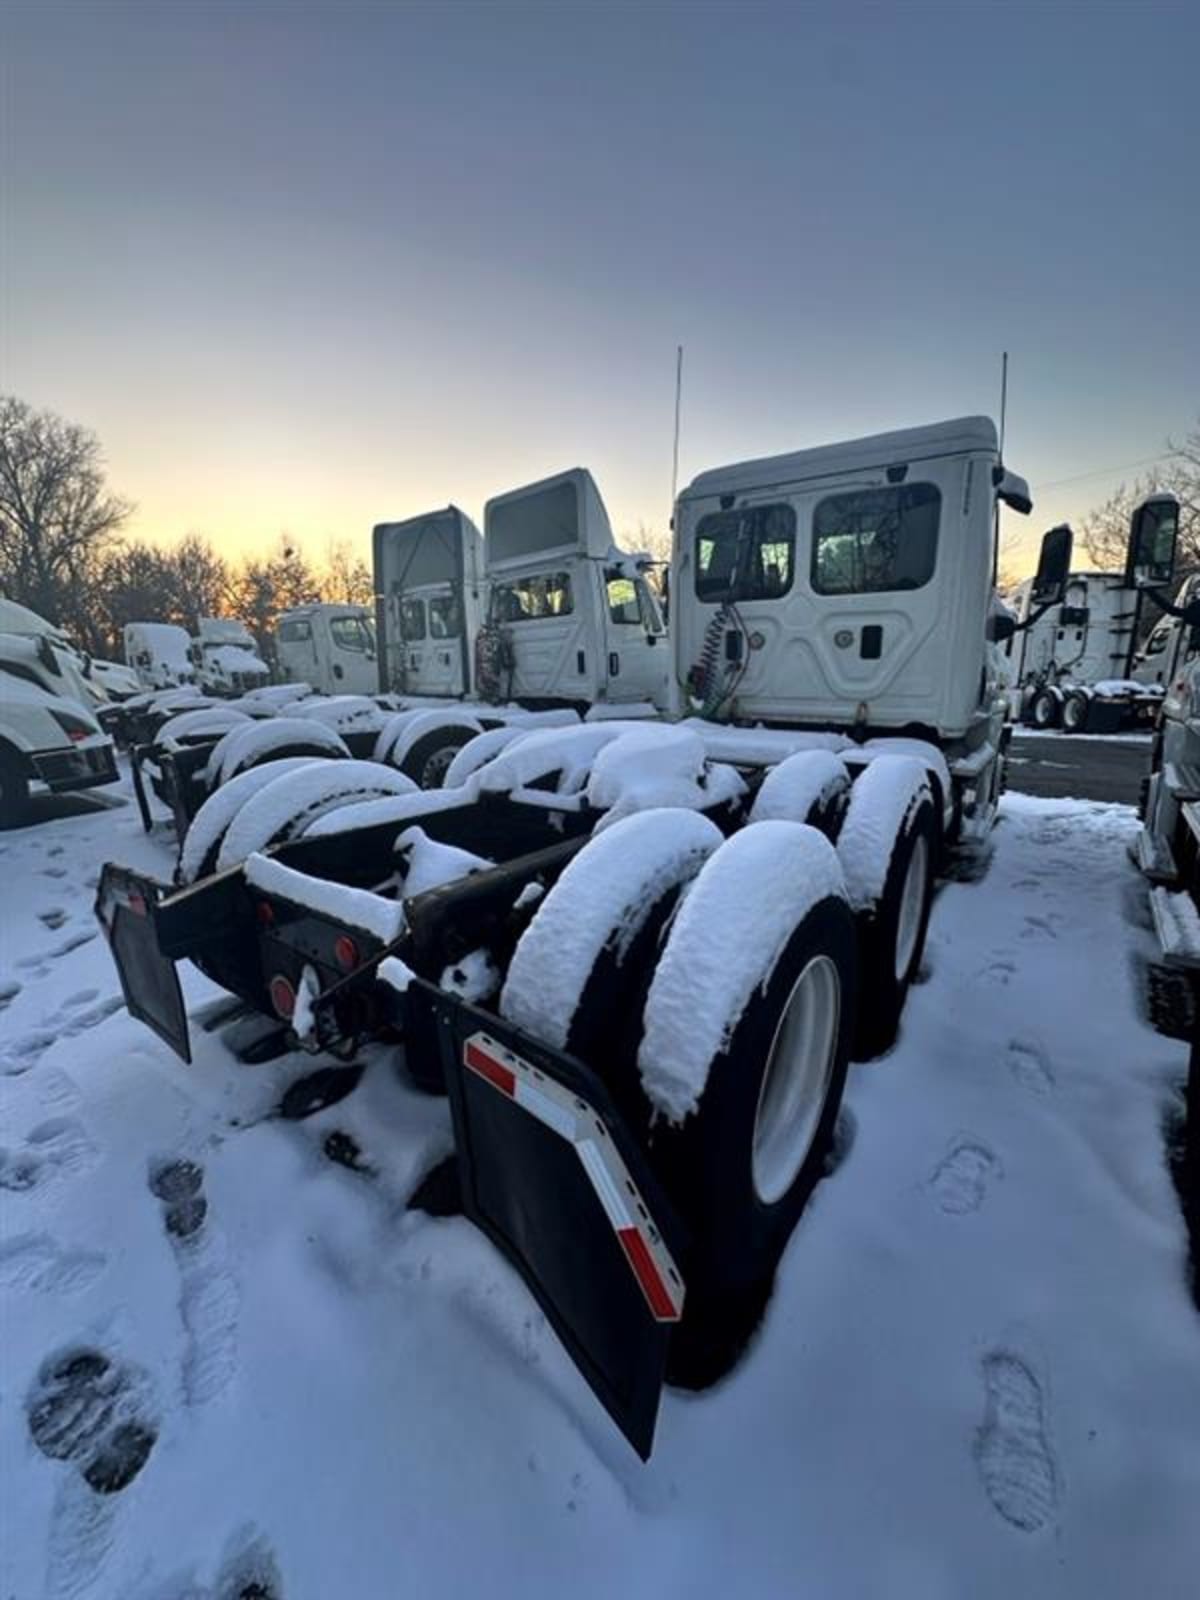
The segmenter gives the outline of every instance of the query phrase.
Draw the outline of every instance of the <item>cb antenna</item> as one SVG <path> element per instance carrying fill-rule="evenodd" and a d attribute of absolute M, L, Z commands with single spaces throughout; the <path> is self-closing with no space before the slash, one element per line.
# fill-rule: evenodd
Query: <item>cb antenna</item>
<path fill-rule="evenodd" d="M 673 456 L 671 487 L 670 517 L 673 521 L 677 489 L 680 427 L 683 357 L 683 345 L 678 345 L 677 350 L 674 423 Z"/>
<path fill-rule="evenodd" d="M 999 445 L 999 452 L 1000 460 L 1003 461 L 1004 453 L 1007 401 L 1008 352 L 1004 351 L 1002 355 L 1002 366 L 1000 412 Z"/>

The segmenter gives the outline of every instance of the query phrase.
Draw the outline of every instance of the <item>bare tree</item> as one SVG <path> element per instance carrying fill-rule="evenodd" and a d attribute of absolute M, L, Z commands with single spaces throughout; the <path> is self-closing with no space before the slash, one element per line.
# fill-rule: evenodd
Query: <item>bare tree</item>
<path fill-rule="evenodd" d="M 1100 506 L 1085 516 L 1081 527 L 1082 541 L 1091 559 L 1103 570 L 1123 569 L 1132 511 L 1145 495 L 1158 490 L 1168 490 L 1178 495 L 1181 505 L 1178 559 L 1181 572 L 1200 569 L 1200 426 L 1199 422 L 1180 445 L 1168 443 L 1169 454 L 1161 464 L 1129 486 L 1124 484 Z"/>
<path fill-rule="evenodd" d="M 177 622 L 194 634 L 198 631 L 199 617 L 220 615 L 226 610 L 232 597 L 232 585 L 229 567 L 207 540 L 193 532 L 185 537 L 168 555 L 170 591 L 167 619 Z"/>
<path fill-rule="evenodd" d="M 80 606 L 89 564 L 131 513 L 133 504 L 106 491 L 99 440 L 90 431 L 48 412 L 37 412 L 14 396 L 0 396 L 0 582 L 10 596 L 55 622 L 68 621 Z"/>
<path fill-rule="evenodd" d="M 371 605 L 374 594 L 374 584 L 371 570 L 361 556 L 354 555 L 345 541 L 330 543 L 326 566 L 321 585 L 323 598 L 329 601 L 365 606 Z"/>

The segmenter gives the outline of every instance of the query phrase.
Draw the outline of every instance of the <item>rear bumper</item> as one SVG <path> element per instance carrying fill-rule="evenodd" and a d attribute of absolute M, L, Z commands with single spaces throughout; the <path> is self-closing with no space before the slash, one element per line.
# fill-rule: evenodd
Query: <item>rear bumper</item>
<path fill-rule="evenodd" d="M 33 775 L 53 793 L 89 788 L 115 782 L 119 777 L 113 745 L 109 739 L 61 750 L 31 753 L 30 759 Z"/>

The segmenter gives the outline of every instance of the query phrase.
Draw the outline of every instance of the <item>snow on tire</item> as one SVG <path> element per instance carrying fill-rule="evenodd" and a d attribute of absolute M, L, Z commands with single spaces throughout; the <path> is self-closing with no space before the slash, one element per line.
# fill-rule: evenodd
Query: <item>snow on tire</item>
<path fill-rule="evenodd" d="M 857 917 L 862 998 L 855 1041 L 856 1057 L 864 1060 L 882 1053 L 894 1042 L 907 992 L 921 961 L 930 914 L 939 831 L 930 778 L 921 761 L 909 756 L 882 756 L 865 768 L 853 785 L 837 847 L 851 906 Z"/>
<path fill-rule="evenodd" d="M 242 806 L 227 829 L 219 851 L 217 865 L 222 870 L 241 862 L 250 854 L 287 839 L 299 837 L 312 822 L 338 808 L 369 799 L 415 793 L 415 785 L 401 773 L 371 761 L 342 760 L 318 760 L 305 771 L 289 773 L 256 793 Z"/>
<path fill-rule="evenodd" d="M 252 796 L 289 773 L 310 765 L 322 757 L 309 755 L 268 760 L 239 773 L 209 796 L 194 816 L 183 841 L 177 872 L 177 881 L 183 884 L 192 883 L 216 870 L 220 847 L 226 831 L 236 815 Z"/>
<path fill-rule="evenodd" d="M 663 1116 L 649 1133 L 656 1170 L 691 1235 L 686 1313 L 672 1340 L 669 1373 L 674 1382 L 701 1387 L 727 1371 L 762 1313 L 781 1253 L 822 1171 L 844 1087 L 855 1007 L 857 942 L 837 857 L 826 837 L 805 824 L 769 819 L 749 825 L 722 844 L 703 866 L 675 916 L 646 1001 L 639 1064 L 647 1094 Z"/>
<path fill-rule="evenodd" d="M 163 723 L 156 734 L 156 742 L 163 745 L 177 744 L 186 740 L 195 741 L 213 737 L 222 737 L 230 731 L 255 725 L 244 712 L 218 707 L 199 707 L 182 712 Z"/>
<path fill-rule="evenodd" d="M 839 830 L 850 788 L 850 775 L 844 762 L 831 751 L 810 750 L 796 753 L 769 769 L 755 797 L 749 818 L 753 821 L 777 819 L 809 823 L 834 840 Z"/>
<path fill-rule="evenodd" d="M 645 1121 L 648 1108 L 635 1072 L 643 1002 L 664 926 L 683 889 L 723 841 L 719 828 L 697 811 L 661 807 L 633 814 L 593 837 L 572 860 L 542 901 L 514 951 L 500 1000 L 501 1014 L 544 1042 L 581 1057 L 602 1072 L 611 1090 L 636 1123 Z"/>
<path fill-rule="evenodd" d="M 246 769 L 277 758 L 302 755 L 335 758 L 350 756 L 345 743 L 333 729 L 311 720 L 279 715 L 268 720 L 235 726 L 214 747 L 205 770 L 205 782 L 211 790 Z"/>
<path fill-rule="evenodd" d="M 530 730 L 519 724 L 507 724 L 476 735 L 459 748 L 446 772 L 443 787 L 450 788 L 463 786 L 472 775 L 515 740 L 527 735 Z"/>

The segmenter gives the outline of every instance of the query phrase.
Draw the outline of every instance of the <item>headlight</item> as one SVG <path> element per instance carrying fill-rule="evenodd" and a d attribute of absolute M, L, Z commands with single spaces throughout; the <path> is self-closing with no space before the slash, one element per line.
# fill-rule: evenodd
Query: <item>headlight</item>
<path fill-rule="evenodd" d="M 97 730 L 81 719 L 65 712 L 51 709 L 49 713 L 69 740 L 74 743 L 81 742 L 93 736 Z"/>

